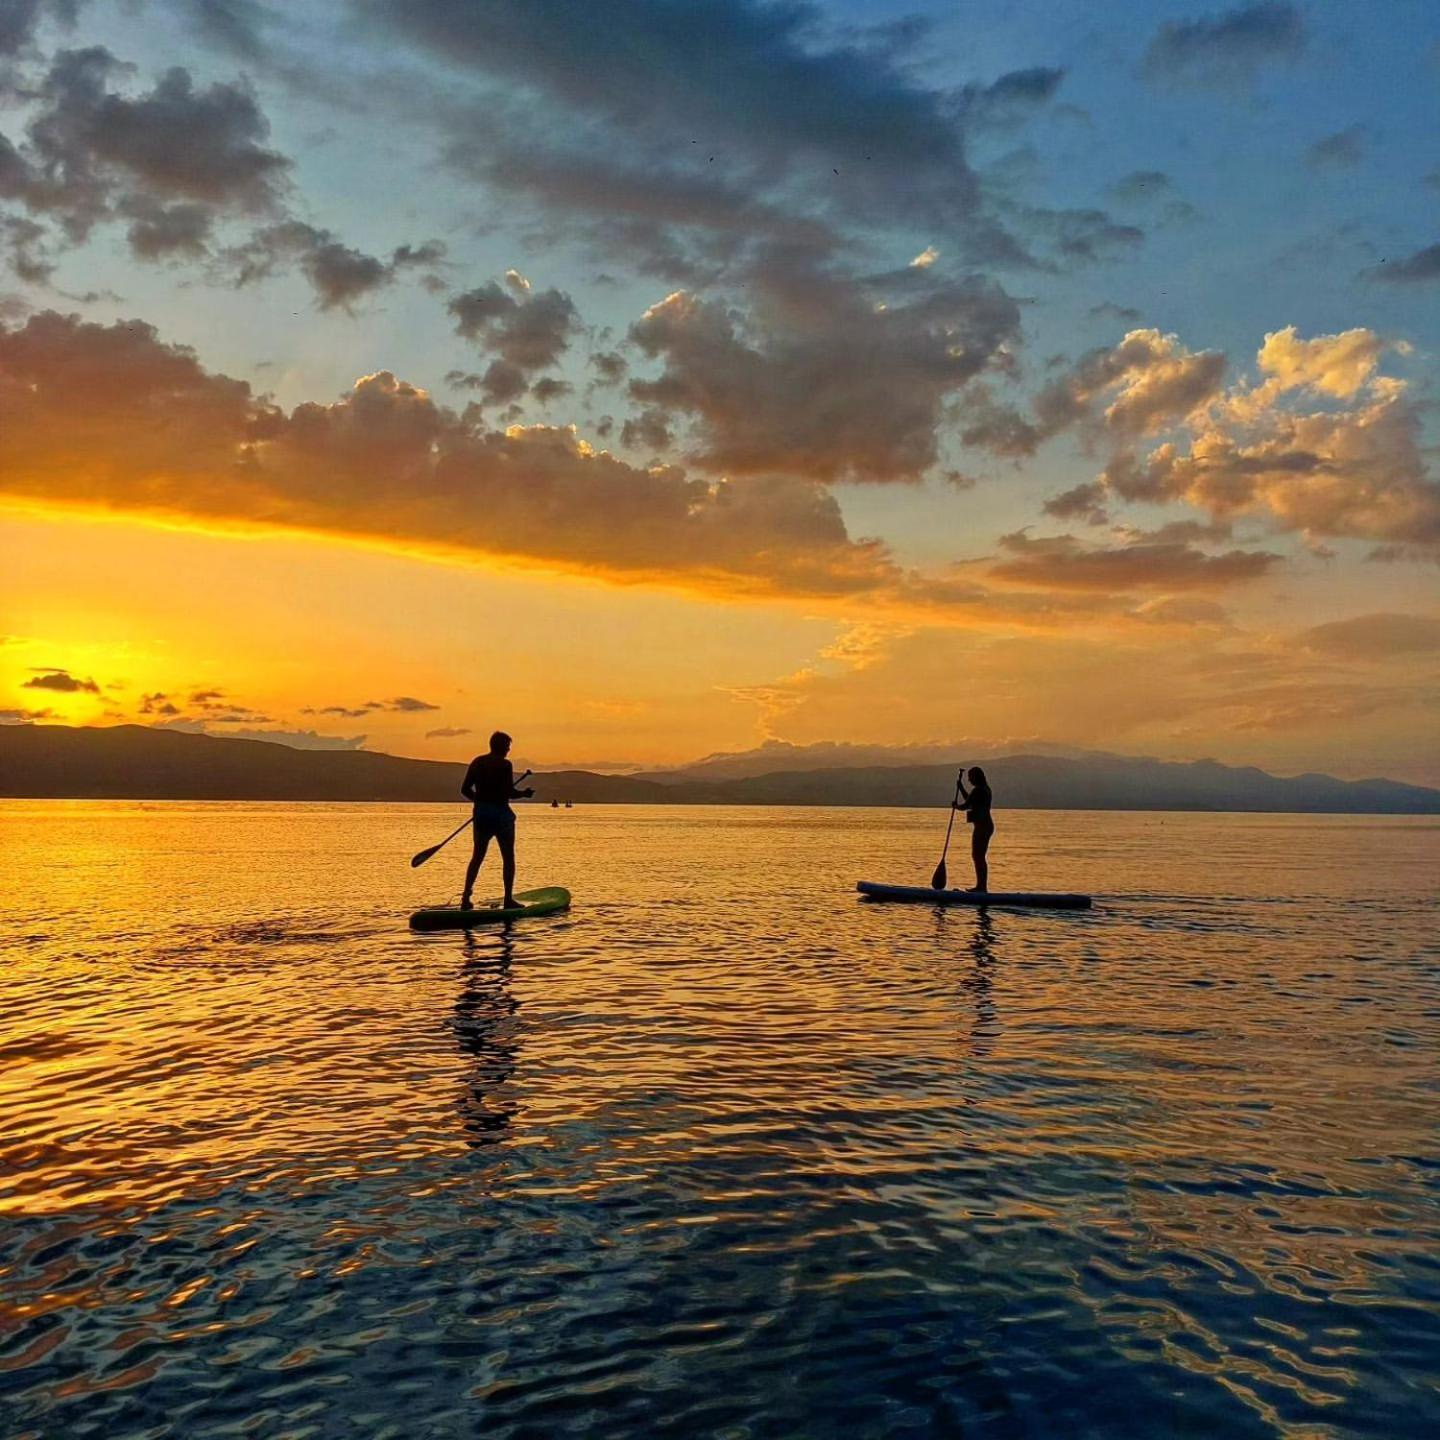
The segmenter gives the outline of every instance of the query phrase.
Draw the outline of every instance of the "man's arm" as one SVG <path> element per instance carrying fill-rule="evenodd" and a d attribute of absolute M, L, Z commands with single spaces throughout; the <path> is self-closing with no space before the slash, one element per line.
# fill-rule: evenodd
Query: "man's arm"
<path fill-rule="evenodd" d="M 462 796 L 474 803 L 475 796 L 474 789 L 474 774 L 475 762 L 472 761 L 466 772 L 461 788 Z"/>

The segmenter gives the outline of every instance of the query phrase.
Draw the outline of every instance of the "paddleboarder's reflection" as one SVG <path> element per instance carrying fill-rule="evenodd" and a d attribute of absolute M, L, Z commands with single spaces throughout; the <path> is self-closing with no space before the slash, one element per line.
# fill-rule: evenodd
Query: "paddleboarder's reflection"
<path fill-rule="evenodd" d="M 996 963 L 995 947 L 996 935 L 994 922 L 988 910 L 982 908 L 975 913 L 973 930 L 968 941 L 968 948 L 973 962 L 960 984 L 970 992 L 974 1010 L 970 1033 L 970 1052 L 977 1057 L 987 1056 L 1000 1032 L 998 1011 L 993 996 L 993 975 Z"/>
<path fill-rule="evenodd" d="M 514 945 L 512 926 L 506 925 L 480 939 L 467 932 L 463 943 L 464 963 L 461 992 L 457 998 L 451 1024 L 460 1051 L 474 1058 L 460 1098 L 461 1119 L 471 1148 L 486 1148 L 502 1141 L 509 1135 L 518 1104 L 506 1093 L 506 1084 L 516 1069 L 520 1045 L 519 1003 L 510 991 L 510 966 Z"/>

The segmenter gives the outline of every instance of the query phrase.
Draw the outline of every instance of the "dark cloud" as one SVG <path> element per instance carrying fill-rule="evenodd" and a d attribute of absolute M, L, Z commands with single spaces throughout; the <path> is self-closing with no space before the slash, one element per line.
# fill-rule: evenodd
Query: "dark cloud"
<path fill-rule="evenodd" d="M 1233 527 L 1228 521 L 1219 520 L 1201 521 L 1187 519 L 1168 522 L 1152 530 L 1141 529 L 1128 526 L 1123 527 L 1127 543 L 1171 544 L 1176 543 L 1217 543 L 1227 541 L 1232 537 Z"/>
<path fill-rule="evenodd" d="M 616 385 L 622 382 L 628 372 L 628 364 L 624 357 L 616 352 L 598 352 L 589 356 L 589 362 L 597 372 L 597 385 Z"/>
<path fill-rule="evenodd" d="M 425 738 L 429 739 L 436 738 L 456 738 L 473 733 L 471 729 L 466 727 L 442 727 L 425 732 Z"/>
<path fill-rule="evenodd" d="M 240 84 L 216 83 L 198 90 L 188 71 L 177 67 L 166 72 L 151 92 L 132 97 L 111 89 L 111 82 L 128 68 L 102 47 L 59 52 L 34 94 L 38 109 L 29 122 L 23 174 L 15 177 L 13 157 L 3 168 L 11 174 L 10 191 L 36 212 L 53 213 L 73 237 L 81 237 L 123 197 L 137 192 L 156 199 L 200 202 L 218 209 L 251 213 L 275 208 L 290 165 L 282 155 L 265 147 L 269 127 L 251 90 Z"/>
<path fill-rule="evenodd" d="M 1111 261 L 1133 252 L 1145 239 L 1145 231 L 1138 226 L 1117 221 L 1099 208 L 1055 209 L 1030 205 L 997 196 L 992 198 L 994 210 L 1005 219 L 1009 229 L 994 232 L 1000 245 L 983 257 L 990 264 L 1028 269 L 1039 268 L 1055 271 Z M 1022 248 L 1015 237 L 1022 236 L 1028 248 Z"/>
<path fill-rule="evenodd" d="M 532 386 L 532 393 L 536 401 L 542 405 L 548 405 L 551 401 L 572 395 L 574 389 L 573 384 L 551 377 L 543 377 Z"/>
<path fill-rule="evenodd" d="M 564 135 L 599 129 L 591 150 L 613 153 L 652 151 L 657 158 L 693 146 L 701 167 L 718 161 L 726 173 L 759 172 L 843 197 L 843 209 L 894 213 L 898 205 L 912 218 L 966 218 L 977 197 L 958 122 L 946 95 L 920 86 L 893 60 L 873 47 L 826 42 L 819 33 L 818 12 L 804 4 L 732 0 L 696 6 L 685 0 L 636 0 L 622 7 L 597 7 L 585 0 L 495 0 L 479 7 L 450 0 L 361 0 L 361 8 L 455 67 L 523 87 L 571 117 L 548 127 Z"/>
<path fill-rule="evenodd" d="M 330 705 L 323 707 L 306 707 L 299 712 L 306 715 L 331 715 L 344 718 L 357 718 L 377 712 L 412 713 L 438 710 L 440 706 L 409 696 L 401 696 L 386 700 L 369 700 L 358 706 Z"/>
<path fill-rule="evenodd" d="M 7 724 L 19 723 L 24 724 L 54 717 L 56 713 L 52 708 L 30 709 L 8 708 L 0 710 L 0 723 Z"/>
<path fill-rule="evenodd" d="M 293 264 L 298 266 L 311 285 L 320 309 L 352 312 L 358 302 L 395 282 L 403 270 L 435 264 L 445 253 L 439 241 L 418 247 L 400 246 L 383 260 L 348 247 L 331 232 L 294 219 L 259 229 L 245 243 L 228 249 L 220 258 L 221 271 L 241 287 L 269 277 Z"/>
<path fill-rule="evenodd" d="M 478 377 L 478 388 L 489 402 L 496 405 L 504 405 L 516 400 L 525 394 L 530 386 L 523 368 L 503 359 L 497 359 L 492 361 L 483 374 Z"/>
<path fill-rule="evenodd" d="M 1063 241 L 1062 262 L 1126 249 L 1137 237 L 1123 226 L 1109 230 L 1092 214 L 1001 215 L 985 195 L 967 159 L 964 130 L 981 115 L 1028 109 L 1054 93 L 1062 72 L 1036 67 L 960 93 L 932 88 L 881 46 L 848 43 L 809 5 L 716 0 L 699 11 L 684 0 L 638 0 L 598 18 L 582 0 L 505 0 L 477 7 L 446 0 L 358 0 L 361 8 L 444 61 L 456 82 L 432 103 L 448 161 L 466 175 L 534 209 L 532 234 L 539 244 L 577 244 L 608 270 L 616 260 L 675 289 L 737 284 L 761 247 L 798 244 L 837 258 L 864 232 L 917 226 L 943 236 L 956 262 L 1033 267 L 1036 261 L 1006 226 L 1023 224 L 1041 246 Z M 478 100 L 460 100 L 466 81 L 480 90 Z"/>
<path fill-rule="evenodd" d="M 505 363 L 524 374 L 554 365 L 562 356 L 579 324 L 579 315 L 570 296 L 554 288 L 533 293 L 528 284 L 512 270 L 504 287 L 495 281 L 455 296 L 446 307 L 455 320 L 456 333 L 496 354 Z"/>
<path fill-rule="evenodd" d="M 1058 68 L 1032 67 L 1006 73 L 989 85 L 968 85 L 961 91 L 960 104 L 963 115 L 971 125 L 1005 129 L 1018 125 L 1051 100 L 1060 88 L 1066 71 Z"/>
<path fill-rule="evenodd" d="M 1089 318 L 1113 320 L 1128 324 L 1134 324 L 1142 318 L 1141 313 L 1138 309 L 1123 306 L 1110 301 L 1104 301 L 1091 307 L 1086 313 Z"/>
<path fill-rule="evenodd" d="M 1310 145 L 1306 152 L 1306 162 L 1315 168 L 1334 168 L 1345 169 L 1357 167 L 1364 157 L 1368 129 L 1362 124 L 1354 124 L 1347 128 L 1324 137 Z"/>
<path fill-rule="evenodd" d="M 85 0 L 5 0 L 0 6 L 0 57 L 16 56 L 31 47 L 36 32 L 43 19 L 50 18 L 67 27 L 74 25 Z"/>
<path fill-rule="evenodd" d="M 1155 35 L 1145 56 L 1144 71 L 1153 79 L 1178 80 L 1207 85 L 1233 85 L 1249 83 L 1264 64 L 1295 59 L 1305 47 L 1305 28 L 1299 7 L 1285 0 L 1261 0 L 1214 15 L 1166 22 Z"/>
<path fill-rule="evenodd" d="M 1100 210 L 1056 211 L 1044 218 L 1043 225 L 1054 230 L 1056 251 L 1065 261 L 1077 263 L 1097 263 L 1113 259 L 1139 246 L 1144 241 L 1144 231 L 1137 226 L 1116 222 Z"/>
<path fill-rule="evenodd" d="M 142 695 L 139 713 L 147 715 L 152 714 L 173 717 L 183 713 L 166 692 L 153 692 Z"/>
<path fill-rule="evenodd" d="M 212 258 L 216 225 L 246 217 L 278 217 L 219 256 L 219 270 L 246 283 L 296 264 L 311 282 L 322 308 L 349 310 L 357 300 L 391 282 L 401 270 L 433 266 L 444 254 L 438 242 L 397 248 L 388 259 L 377 259 L 345 245 L 334 234 L 285 215 L 291 161 L 268 146 L 269 125 L 253 92 L 243 82 L 198 83 L 179 66 L 165 72 L 150 91 L 132 95 L 117 86 L 131 70 L 102 46 L 59 52 L 26 97 L 32 106 L 21 147 L 0 136 L 0 199 L 24 205 L 31 219 L 5 219 L 2 238 L 13 270 L 29 283 L 45 283 L 53 267 L 56 238 L 35 222 L 52 224 L 68 245 L 82 242 L 99 223 L 126 222 L 131 253 L 145 261 Z M 214 12 L 235 19 L 249 9 L 233 3 Z"/>
<path fill-rule="evenodd" d="M 1392 283 L 1426 283 L 1440 280 L 1440 243 L 1435 243 L 1397 261 L 1383 260 L 1377 265 L 1364 272 L 1362 277 Z"/>
<path fill-rule="evenodd" d="M 1109 517 L 1104 505 L 1106 489 L 1097 482 L 1088 482 L 1077 485 L 1046 500 L 1042 508 L 1044 513 L 1060 520 L 1079 519 L 1090 525 L 1103 525 L 1109 523 Z"/>
<path fill-rule="evenodd" d="M 1322 624 L 1300 632 L 1294 639 L 1306 648 L 1348 659 L 1381 660 L 1397 656 L 1440 653 L 1440 617 L 1400 613 L 1378 613 Z"/>
<path fill-rule="evenodd" d="M 100 694 L 100 686 L 91 678 L 81 679 L 70 674 L 67 670 L 54 668 L 45 668 L 22 683 L 22 688 L 46 690 L 62 693 L 82 693 Z"/>
<path fill-rule="evenodd" d="M 657 409 L 646 409 L 636 416 L 625 420 L 621 432 L 621 441 L 626 447 L 644 448 L 656 453 L 664 452 L 670 446 L 672 438 L 665 411 Z"/>
<path fill-rule="evenodd" d="M 6 4 L 0 7 L 0 56 L 14 55 L 30 44 L 39 19 L 41 8 L 40 0 L 6 0 Z"/>
<path fill-rule="evenodd" d="M 694 461 L 706 469 L 731 473 L 787 472 L 825 481 L 846 478 L 879 481 L 919 478 L 936 460 L 936 431 L 944 401 L 984 370 L 1018 331 L 1018 308 L 1002 291 L 978 281 L 932 280 L 921 270 L 905 296 L 890 304 L 865 286 L 815 263 L 813 257 L 779 251 L 748 272 L 748 312 L 679 291 L 653 307 L 629 331 L 639 352 L 663 363 L 659 376 L 631 378 L 630 396 L 646 407 L 693 419 L 699 429 Z"/>
<path fill-rule="evenodd" d="M 21 216 L 0 215 L 0 250 L 17 279 L 27 284 L 44 285 L 48 283 L 55 269 L 47 234 L 43 227 L 34 221 Z"/>
<path fill-rule="evenodd" d="M 200 38 L 216 48 L 251 63 L 261 61 L 267 55 L 262 33 L 278 20 L 275 12 L 254 0 L 170 0 L 185 12 L 186 18 Z"/>
<path fill-rule="evenodd" d="M 962 418 L 961 441 L 967 446 L 986 450 L 1000 457 L 1016 459 L 1031 456 L 1046 437 L 1040 428 L 1032 423 L 1015 407 L 996 402 L 987 387 L 975 386 L 957 411 Z"/>
<path fill-rule="evenodd" d="M 125 199 L 117 209 L 130 221 L 127 237 L 132 251 L 140 259 L 153 261 L 179 256 L 196 259 L 208 253 L 215 213 L 208 206 L 187 202 L 165 203 L 148 196 L 136 195 Z"/>
<path fill-rule="evenodd" d="M 1112 547 L 1090 546 L 1070 535 L 1033 539 L 1024 531 L 1002 536 L 999 544 L 1015 557 L 989 566 L 989 576 L 1011 583 L 1062 589 L 1096 590 L 1111 594 L 1137 589 L 1185 590 L 1218 588 L 1261 577 L 1282 559 L 1274 552 L 1233 550 L 1212 557 L 1179 540 L 1161 543 L 1144 541 Z"/>
<path fill-rule="evenodd" d="M 384 701 L 368 701 L 366 709 L 404 713 L 416 713 L 440 710 L 441 706 L 410 696 L 400 696 Z"/>

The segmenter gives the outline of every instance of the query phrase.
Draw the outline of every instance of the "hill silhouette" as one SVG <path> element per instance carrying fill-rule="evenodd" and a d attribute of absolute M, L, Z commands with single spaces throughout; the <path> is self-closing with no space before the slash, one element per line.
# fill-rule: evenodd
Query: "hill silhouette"
<path fill-rule="evenodd" d="M 272 742 L 218 737 L 131 725 L 85 728 L 45 725 L 0 725 L 0 797 L 65 798 L 431 802 L 457 804 L 464 765 L 360 751 L 303 750 Z M 1286 778 L 1209 761 L 1179 763 L 1106 755 L 1016 755 L 985 760 L 1001 809 L 1040 808 L 1440 814 L 1440 791 L 1387 780 L 1345 781 L 1317 773 Z M 709 780 L 656 780 L 575 770 L 538 773 L 533 780 L 537 801 L 895 806 L 944 806 L 953 791 L 955 764 L 831 768 Z"/>

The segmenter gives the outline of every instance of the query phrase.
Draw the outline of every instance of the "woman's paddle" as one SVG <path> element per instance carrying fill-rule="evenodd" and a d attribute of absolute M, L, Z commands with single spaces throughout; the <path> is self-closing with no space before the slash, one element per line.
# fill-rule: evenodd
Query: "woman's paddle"
<path fill-rule="evenodd" d="M 414 855 L 410 863 L 412 868 L 417 868 L 425 863 L 473 822 L 468 817 L 452 833 L 439 843 Z M 517 787 L 532 773 L 528 768 L 513 784 Z"/>
<path fill-rule="evenodd" d="M 963 766 L 957 778 L 955 795 L 941 859 L 932 877 L 932 888 L 938 890 L 946 889 L 947 875 L 946 860 L 956 811 L 955 807 L 959 802 L 961 786 L 964 771 Z"/>

